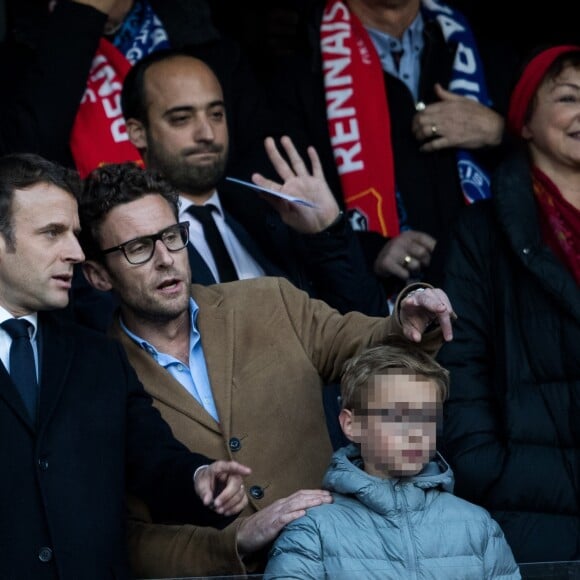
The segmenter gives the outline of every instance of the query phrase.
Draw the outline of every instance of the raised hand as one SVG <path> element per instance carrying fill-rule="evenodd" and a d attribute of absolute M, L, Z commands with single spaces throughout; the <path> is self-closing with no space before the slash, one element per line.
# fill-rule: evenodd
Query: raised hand
<path fill-rule="evenodd" d="M 280 141 L 288 158 L 289 164 L 284 158 L 280 152 L 273 138 L 269 137 L 265 139 L 265 148 L 269 158 L 281 179 L 282 183 L 271 180 L 257 173 L 252 175 L 252 181 L 257 185 L 312 202 L 317 205 L 316 209 L 293 203 L 268 195 L 262 196 L 274 206 L 285 223 L 300 233 L 312 234 L 320 232 L 330 225 L 337 217 L 339 213 L 339 207 L 325 179 L 319 157 L 314 147 L 309 147 L 307 151 L 312 169 L 310 171 L 289 137 L 283 136 Z"/>
<path fill-rule="evenodd" d="M 243 482 L 244 477 L 252 473 L 250 468 L 234 461 L 219 460 L 197 471 L 194 477 L 194 484 L 196 492 L 204 504 L 218 513 L 226 516 L 235 515 L 244 509 L 248 503 Z"/>
<path fill-rule="evenodd" d="M 257 551 L 269 545 L 277 536 L 284 526 L 302 516 L 306 514 L 306 509 L 326 503 L 332 503 L 332 497 L 329 491 L 322 490 L 300 490 L 289 496 L 278 500 L 244 520 L 239 528 L 237 538 L 238 551 L 242 555 Z"/>
<path fill-rule="evenodd" d="M 438 288 L 418 288 L 409 292 L 401 301 L 399 307 L 399 319 L 401 323 L 404 335 L 409 339 L 415 342 L 420 342 L 425 329 L 432 323 L 438 323 L 444 339 L 449 342 L 453 338 L 452 321 L 458 319 L 445 292 Z"/>

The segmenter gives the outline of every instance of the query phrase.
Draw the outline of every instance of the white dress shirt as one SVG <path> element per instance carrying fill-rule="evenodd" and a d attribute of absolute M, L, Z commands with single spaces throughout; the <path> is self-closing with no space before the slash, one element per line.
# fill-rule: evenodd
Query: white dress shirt
<path fill-rule="evenodd" d="M 217 191 L 205 202 L 206 204 L 213 204 L 218 210 L 211 213 L 238 274 L 239 279 L 249 279 L 264 276 L 264 271 L 252 256 L 239 241 L 224 219 L 224 213 Z M 194 203 L 180 195 L 179 222 L 186 221 L 190 223 L 189 232 L 190 241 L 199 253 L 210 269 L 215 279 L 219 282 L 219 277 L 214 258 L 205 239 L 202 226 L 187 210 Z"/>

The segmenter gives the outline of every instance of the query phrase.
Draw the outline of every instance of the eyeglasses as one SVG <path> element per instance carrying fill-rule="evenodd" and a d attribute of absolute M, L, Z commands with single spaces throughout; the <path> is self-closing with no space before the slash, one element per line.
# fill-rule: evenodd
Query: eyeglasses
<path fill-rule="evenodd" d="M 161 240 L 169 252 L 176 252 L 186 247 L 189 239 L 189 222 L 181 222 L 164 229 L 156 234 L 134 238 L 117 246 L 102 250 L 100 254 L 105 255 L 117 251 L 121 251 L 130 264 L 137 265 L 145 263 L 153 257 L 157 241 Z"/>
<path fill-rule="evenodd" d="M 408 409 L 402 412 L 398 410 L 390 409 L 367 409 L 359 413 L 364 416 L 378 417 L 381 422 L 405 424 L 412 423 L 435 423 L 439 421 L 440 417 L 440 408 L 434 409 Z"/>

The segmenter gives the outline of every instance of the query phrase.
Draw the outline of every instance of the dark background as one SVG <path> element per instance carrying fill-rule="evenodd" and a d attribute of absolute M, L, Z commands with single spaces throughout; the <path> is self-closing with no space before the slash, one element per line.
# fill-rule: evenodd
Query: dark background
<path fill-rule="evenodd" d="M 461 10 L 469 19 L 479 42 L 483 44 L 489 41 L 505 43 L 523 57 L 535 46 L 547 43 L 580 43 L 580 33 L 577 15 L 577 4 L 572 0 L 553 0 L 547 3 L 513 0 L 446 0 L 449 4 Z M 275 65 L 278 56 L 304 49 L 305 22 L 309 11 L 314 4 L 323 0 L 208 0 L 216 26 L 224 33 L 236 39 L 245 49 L 259 73 L 267 75 L 270 67 Z M 22 28 L 22 22 L 40 19 L 45 16 L 48 0 L 0 0 L 0 40 Z"/>

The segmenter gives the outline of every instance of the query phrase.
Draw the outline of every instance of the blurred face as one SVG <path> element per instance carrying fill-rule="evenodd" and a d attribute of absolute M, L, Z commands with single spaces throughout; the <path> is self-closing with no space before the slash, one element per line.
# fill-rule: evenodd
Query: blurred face
<path fill-rule="evenodd" d="M 85 273 L 92 285 L 102 290 L 114 289 L 120 297 L 123 320 L 133 332 L 138 332 L 142 325 L 179 319 L 188 315 L 191 276 L 186 248 L 173 252 L 169 251 L 161 240 L 156 240 L 153 257 L 147 262 L 135 265 L 129 263 L 121 251 L 115 251 L 105 256 L 105 266 L 92 261 L 87 262 Z M 150 194 L 131 202 L 119 205 L 112 209 L 106 217 L 100 229 L 100 247 L 104 250 L 121 244 L 138 237 L 156 234 L 177 223 L 171 206 L 161 195 Z"/>
<path fill-rule="evenodd" d="M 145 89 L 147 97 L 148 125 L 145 129 L 145 158 L 149 167 L 161 171 L 177 190 L 200 201 L 208 198 L 225 172 L 228 149 L 228 135 L 222 90 L 216 77 L 206 65 L 192 58 L 179 57 L 150 66 L 145 75 Z"/>
<path fill-rule="evenodd" d="M 556 176 L 564 171 L 571 171 L 577 172 L 580 165 L 580 70 L 567 65 L 558 77 L 552 80 L 545 80 L 537 90 L 535 104 L 530 121 L 526 124 L 522 131 L 522 136 L 527 139 L 531 155 L 536 166 L 549 176 Z"/>
<path fill-rule="evenodd" d="M 367 408 L 359 413 L 352 411 L 352 424 L 343 428 L 350 439 L 360 444 L 366 472 L 381 477 L 393 477 L 410 476 L 418 473 L 434 454 L 436 447 L 437 416 L 440 409 L 437 396 L 437 388 L 434 382 L 418 375 L 406 373 L 403 369 L 397 369 L 395 374 L 378 375 L 373 378 L 368 390 Z"/>
<path fill-rule="evenodd" d="M 21 316 L 37 311 L 64 308 L 68 304 L 74 265 L 85 259 L 77 238 L 80 229 L 76 201 L 70 193 L 50 184 L 40 183 L 25 189 L 15 191 L 12 203 L 13 244 L 8 243 L 4 236 L 0 235 L 0 304 L 15 316 Z"/>

